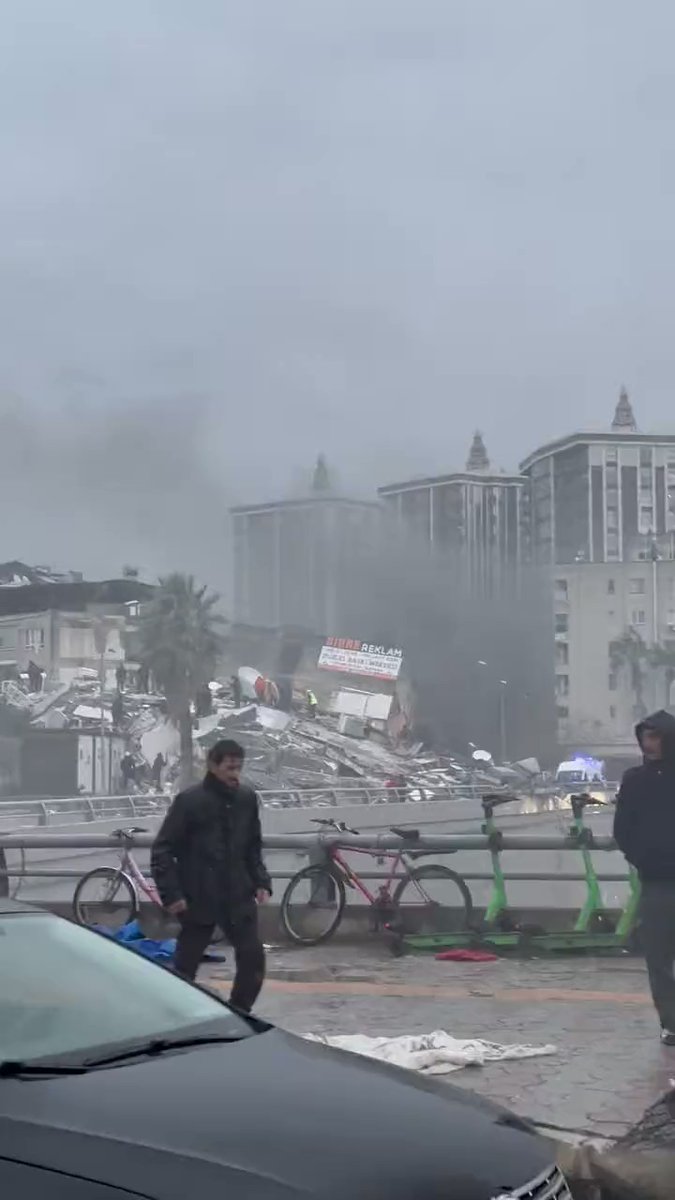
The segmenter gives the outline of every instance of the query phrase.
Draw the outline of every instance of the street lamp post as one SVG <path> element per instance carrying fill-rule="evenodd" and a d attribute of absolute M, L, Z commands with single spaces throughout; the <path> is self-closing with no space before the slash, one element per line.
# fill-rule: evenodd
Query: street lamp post
<path fill-rule="evenodd" d="M 507 681 L 503 679 L 499 681 L 500 687 L 499 701 L 500 707 L 500 731 L 501 753 L 502 764 L 507 761 L 507 735 L 506 712 L 506 695 Z"/>
<path fill-rule="evenodd" d="M 508 681 L 504 679 L 499 679 L 499 726 L 500 746 L 501 762 L 507 761 L 508 740 L 507 733 L 506 708 L 506 689 L 508 685 Z M 484 660 L 478 660 L 477 665 L 484 668 L 488 668 L 488 663 Z"/>

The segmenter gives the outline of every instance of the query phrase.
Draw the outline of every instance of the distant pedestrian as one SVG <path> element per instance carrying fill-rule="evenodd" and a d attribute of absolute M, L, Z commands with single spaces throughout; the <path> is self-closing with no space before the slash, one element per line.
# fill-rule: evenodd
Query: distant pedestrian
<path fill-rule="evenodd" d="M 641 882 L 640 938 L 646 961 L 653 1000 L 661 1023 L 661 1037 L 664 1044 L 675 1047 L 675 718 L 662 709 L 636 725 L 636 734 L 643 756 L 643 764 L 625 771 L 618 795 L 613 836 L 629 863 L 637 869 Z"/>
<path fill-rule="evenodd" d="M 28 665 L 27 671 L 28 675 L 30 691 L 33 693 L 38 693 L 42 691 L 43 681 L 43 671 L 35 662 L 31 660 Z"/>
<path fill-rule="evenodd" d="M 134 756 L 128 750 L 120 761 L 120 769 L 122 781 L 122 785 L 124 789 L 129 789 L 131 785 L 136 783 L 137 770 Z"/>
<path fill-rule="evenodd" d="M 153 785 L 159 790 L 161 789 L 162 779 L 162 773 L 165 766 L 166 762 L 162 753 L 158 752 L 153 762 L 151 775 Z"/>
<path fill-rule="evenodd" d="M 307 689 L 306 694 L 307 712 L 310 720 L 315 720 L 318 709 L 318 701 L 316 695 L 311 689 Z"/>
<path fill-rule="evenodd" d="M 126 670 L 124 664 L 120 663 L 117 668 L 115 673 L 116 677 L 117 689 L 121 692 L 124 690 L 126 682 Z"/>
<path fill-rule="evenodd" d="M 242 699 L 242 693 L 241 682 L 237 673 L 236 673 L 231 677 L 230 684 L 234 707 L 239 708 L 241 707 Z"/>
<path fill-rule="evenodd" d="M 112 702 L 111 711 L 113 726 L 118 729 L 122 723 L 124 715 L 124 704 L 121 692 L 118 689 Z"/>
<path fill-rule="evenodd" d="M 217 925 L 223 929 L 234 948 L 236 972 L 230 999 L 233 1006 L 249 1012 L 257 998 L 264 980 L 265 956 L 258 929 L 257 905 L 265 903 L 271 895 L 271 881 L 263 861 L 258 799 L 253 789 L 240 783 L 245 750 L 235 741 L 221 740 L 210 749 L 204 782 L 177 794 L 155 840 L 151 856 L 151 871 L 166 910 L 181 921 L 174 961 L 175 971 L 192 981 Z"/>

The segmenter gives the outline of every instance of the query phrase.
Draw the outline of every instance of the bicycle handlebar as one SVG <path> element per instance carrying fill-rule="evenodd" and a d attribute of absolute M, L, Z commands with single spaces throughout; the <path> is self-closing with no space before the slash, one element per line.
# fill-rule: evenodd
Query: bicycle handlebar
<path fill-rule="evenodd" d="M 358 835 L 359 831 L 355 829 L 348 827 L 345 822 L 338 821 L 333 818 L 326 819 L 316 818 L 310 818 L 311 822 L 326 827 L 332 828 L 338 832 Z"/>

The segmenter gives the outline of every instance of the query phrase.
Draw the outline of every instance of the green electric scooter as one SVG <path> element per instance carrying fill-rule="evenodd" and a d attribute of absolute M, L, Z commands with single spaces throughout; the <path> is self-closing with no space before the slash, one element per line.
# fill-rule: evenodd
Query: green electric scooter
<path fill-rule="evenodd" d="M 529 934 L 524 930 L 523 948 L 532 953 L 578 952 L 583 951 L 608 952 L 615 951 L 624 952 L 629 948 L 636 925 L 640 898 L 640 883 L 636 872 L 631 868 L 629 872 L 629 893 L 625 906 L 615 924 L 613 915 L 605 908 L 592 856 L 594 841 L 592 830 L 584 825 L 583 816 L 585 808 L 599 804 L 593 797 L 584 794 L 571 796 L 573 821 L 569 834 L 570 841 L 577 845 L 582 855 L 586 888 L 586 897 L 573 928 L 567 931 Z"/>
<path fill-rule="evenodd" d="M 495 827 L 494 808 L 514 800 L 512 796 L 488 795 L 482 801 L 485 819 L 481 830 L 488 838 L 492 865 L 493 887 L 482 926 L 474 930 L 430 935 L 410 935 L 402 937 L 397 952 L 427 953 L 462 947 L 474 947 L 497 951 L 516 950 L 528 955 L 541 953 L 595 951 L 625 951 L 630 945 L 636 923 L 640 894 L 639 880 L 632 868 L 629 874 L 629 895 L 626 904 L 615 926 L 611 915 L 603 905 L 601 892 L 592 858 L 593 834 L 583 823 L 584 808 L 597 802 L 587 795 L 571 797 L 573 821 L 569 836 L 571 846 L 578 847 L 582 855 L 586 888 L 585 901 L 571 930 L 548 933 L 536 926 L 518 925 L 509 910 L 506 885 L 501 864 L 503 833 Z"/>
<path fill-rule="evenodd" d="M 482 797 L 484 819 L 480 830 L 488 839 L 492 868 L 492 889 L 482 924 L 468 930 L 433 934 L 413 934 L 401 936 L 395 953 L 427 953 L 450 949 L 473 948 L 499 951 L 516 948 L 521 940 L 521 933 L 509 912 L 506 886 L 500 859 L 504 834 L 495 826 L 494 813 L 495 807 L 518 800 L 513 795 L 492 794 Z"/>

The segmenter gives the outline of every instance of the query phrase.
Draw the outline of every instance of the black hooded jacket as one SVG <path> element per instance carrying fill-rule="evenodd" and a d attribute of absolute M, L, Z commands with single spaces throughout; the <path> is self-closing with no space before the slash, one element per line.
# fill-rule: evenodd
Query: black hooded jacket
<path fill-rule="evenodd" d="M 636 725 L 636 736 L 639 743 L 643 731 L 650 728 L 661 735 L 663 756 L 659 761 L 644 760 L 643 765 L 631 768 L 625 772 L 618 795 L 614 827 L 614 838 L 627 859 L 637 870 L 642 881 L 675 881 L 675 718 L 662 709 Z"/>
<path fill-rule="evenodd" d="M 181 898 L 187 902 L 189 919 L 198 923 L 220 923 L 224 917 L 235 921 L 254 911 L 256 890 L 262 889 L 271 892 L 271 882 L 262 857 L 262 841 L 257 796 L 252 788 L 242 785 L 231 790 L 209 773 L 201 784 L 187 789 L 176 796 L 157 835 L 151 854 L 151 870 L 162 901 L 166 908 Z"/>

